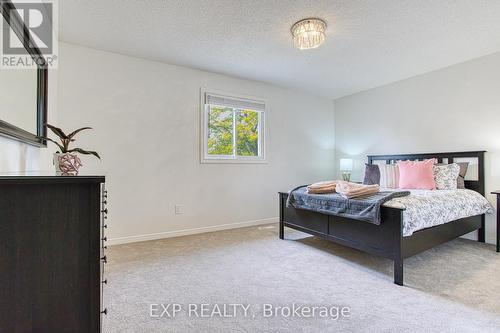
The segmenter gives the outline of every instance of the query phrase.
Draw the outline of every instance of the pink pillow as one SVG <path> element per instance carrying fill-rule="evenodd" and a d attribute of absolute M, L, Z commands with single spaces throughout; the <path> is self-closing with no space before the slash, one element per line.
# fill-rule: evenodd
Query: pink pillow
<path fill-rule="evenodd" d="M 399 189 L 423 189 L 434 190 L 436 187 L 433 172 L 433 166 L 435 163 L 435 159 L 430 159 L 422 161 L 401 161 L 397 162 L 399 169 Z"/>

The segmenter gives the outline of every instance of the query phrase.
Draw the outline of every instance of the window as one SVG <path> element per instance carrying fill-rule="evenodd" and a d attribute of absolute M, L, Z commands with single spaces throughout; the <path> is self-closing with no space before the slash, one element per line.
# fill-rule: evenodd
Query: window
<path fill-rule="evenodd" d="M 203 132 L 202 141 L 203 151 L 202 162 L 264 162 L 264 121 L 265 103 L 261 101 L 226 96 L 205 92 L 203 95 L 204 102 L 203 113 Z"/>

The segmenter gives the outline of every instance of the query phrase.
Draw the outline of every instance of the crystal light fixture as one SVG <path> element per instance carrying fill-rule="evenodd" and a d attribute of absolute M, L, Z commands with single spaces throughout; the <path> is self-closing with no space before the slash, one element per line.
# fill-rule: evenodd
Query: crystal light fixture
<path fill-rule="evenodd" d="M 308 18 L 297 22 L 292 26 L 291 31 L 293 38 L 294 42 L 294 46 L 301 50 L 306 49 L 310 49 L 319 47 L 325 40 L 325 36 L 326 24 L 323 20 L 316 18 Z"/>

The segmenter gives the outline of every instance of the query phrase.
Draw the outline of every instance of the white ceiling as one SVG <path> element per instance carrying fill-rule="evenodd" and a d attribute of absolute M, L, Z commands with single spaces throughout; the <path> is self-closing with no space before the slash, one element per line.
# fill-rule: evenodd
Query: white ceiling
<path fill-rule="evenodd" d="M 252 0 L 85 0 L 60 0 L 59 5 L 59 37 L 63 41 L 124 54 L 246 78 L 297 89 L 333 99 L 461 62 L 484 55 L 500 51 L 500 0 Z M 289 27 L 296 21 L 310 16 L 323 18 L 328 23 L 326 43 L 318 49 L 301 51 L 293 48 Z"/>

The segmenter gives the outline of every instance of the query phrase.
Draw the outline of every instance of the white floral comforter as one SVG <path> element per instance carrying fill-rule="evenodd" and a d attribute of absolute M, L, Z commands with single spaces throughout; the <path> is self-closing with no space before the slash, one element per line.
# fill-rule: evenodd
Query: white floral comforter
<path fill-rule="evenodd" d="M 411 194 L 405 197 L 394 198 L 384 204 L 383 206 L 398 208 L 404 208 L 403 217 L 403 236 L 410 236 L 416 231 L 467 217 L 494 212 L 491 204 L 478 192 L 466 189 L 458 189 L 454 190 L 409 190 Z"/>

